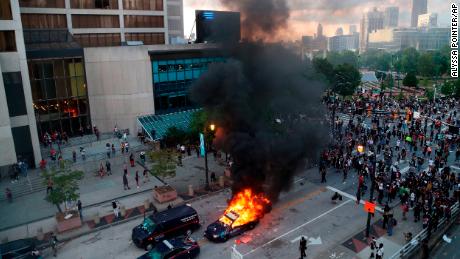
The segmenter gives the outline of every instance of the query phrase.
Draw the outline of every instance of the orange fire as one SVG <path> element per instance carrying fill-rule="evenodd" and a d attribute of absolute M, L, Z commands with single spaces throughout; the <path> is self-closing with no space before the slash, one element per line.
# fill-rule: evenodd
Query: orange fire
<path fill-rule="evenodd" d="M 271 202 L 262 194 L 256 194 L 250 189 L 248 188 L 241 191 L 234 196 L 231 201 L 229 205 L 225 211 L 223 216 L 219 219 L 222 223 L 236 227 L 256 220 L 262 218 L 266 211 L 267 206 L 270 206 Z"/>

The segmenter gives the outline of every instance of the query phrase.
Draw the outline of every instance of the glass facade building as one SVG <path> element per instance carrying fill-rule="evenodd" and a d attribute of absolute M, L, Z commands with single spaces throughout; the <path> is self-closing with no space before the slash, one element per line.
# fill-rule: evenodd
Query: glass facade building
<path fill-rule="evenodd" d="M 86 129 L 88 125 L 91 125 L 89 115 L 88 95 L 87 93 L 83 57 L 76 57 L 74 58 L 69 58 L 29 60 L 28 62 L 33 102 L 37 123 L 38 133 L 41 138 L 46 132 L 50 133 L 56 131 L 72 136 L 80 133 L 80 127 Z"/>
<path fill-rule="evenodd" d="M 180 58 L 156 59 L 152 56 L 153 80 L 155 109 L 156 113 L 164 113 L 193 108 L 195 107 L 189 98 L 188 94 L 190 86 L 193 84 L 194 80 L 198 79 L 201 75 L 207 71 L 209 65 L 213 63 L 225 62 L 225 58 L 213 56 L 211 57 L 194 57 Z"/>

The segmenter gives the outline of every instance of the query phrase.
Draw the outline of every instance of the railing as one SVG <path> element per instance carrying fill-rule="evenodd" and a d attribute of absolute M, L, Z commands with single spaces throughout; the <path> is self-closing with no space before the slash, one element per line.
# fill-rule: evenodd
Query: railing
<path fill-rule="evenodd" d="M 411 255 L 419 248 L 422 241 L 426 239 L 428 235 L 428 231 L 429 230 L 425 229 L 418 234 L 408 243 L 405 245 L 389 258 L 392 259 L 403 258 L 407 258 Z M 457 202 L 452 206 L 451 207 L 451 218 L 454 218 L 459 212 L 459 203 Z M 440 229 L 448 222 L 446 217 L 443 217 L 439 222 L 437 228 L 438 229 Z"/>

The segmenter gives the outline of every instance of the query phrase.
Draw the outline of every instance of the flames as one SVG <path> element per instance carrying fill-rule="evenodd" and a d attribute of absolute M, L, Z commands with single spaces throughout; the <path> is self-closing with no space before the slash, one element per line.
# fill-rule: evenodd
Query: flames
<path fill-rule="evenodd" d="M 250 189 L 248 188 L 243 190 L 238 193 L 233 197 L 223 215 L 223 216 L 218 220 L 227 225 L 231 225 L 232 227 L 236 227 L 256 220 L 262 218 L 265 213 L 268 206 L 272 206 L 270 200 L 266 198 L 263 194 L 256 194 Z"/>

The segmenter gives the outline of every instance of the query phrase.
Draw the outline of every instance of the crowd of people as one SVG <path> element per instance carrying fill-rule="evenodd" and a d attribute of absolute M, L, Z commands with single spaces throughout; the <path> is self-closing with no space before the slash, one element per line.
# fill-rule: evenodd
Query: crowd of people
<path fill-rule="evenodd" d="M 358 187 L 356 191 L 357 204 L 373 184 L 375 201 L 384 208 L 383 221 L 383 228 L 387 229 L 388 235 L 392 235 L 392 228 L 394 224 L 394 209 L 390 205 L 399 202 L 403 220 L 409 219 L 422 224 L 427 230 L 429 237 L 442 217 L 450 218 L 451 206 L 460 199 L 460 180 L 450 167 L 453 163 L 458 165 L 460 154 L 460 138 L 458 132 L 460 121 L 457 116 L 458 100 L 452 98 L 438 99 L 434 102 L 427 100 L 419 100 L 415 97 L 399 100 L 385 96 L 356 97 L 354 100 L 342 101 L 330 94 L 323 99 L 331 114 L 333 142 L 320 156 L 320 171 L 322 182 L 326 182 L 326 168 L 333 168 L 336 173 L 342 173 L 344 183 L 351 172 L 356 172 L 358 179 Z M 401 169 L 403 164 L 408 165 Z"/>

